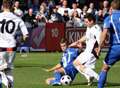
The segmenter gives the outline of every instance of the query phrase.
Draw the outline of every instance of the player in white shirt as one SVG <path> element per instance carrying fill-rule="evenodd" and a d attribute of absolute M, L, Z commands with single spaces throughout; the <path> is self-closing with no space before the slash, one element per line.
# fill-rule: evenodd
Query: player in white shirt
<path fill-rule="evenodd" d="M 99 38 L 100 40 L 100 34 L 102 30 L 101 29 L 99 25 L 95 24 L 95 19 L 93 15 L 91 14 L 87 14 L 84 20 L 85 20 L 85 23 L 87 27 L 86 33 L 82 38 L 75 42 L 70 45 L 71 46 L 80 46 L 84 41 L 86 45 L 86 46 L 85 50 L 80 54 L 74 62 L 73 62 L 75 67 L 76 67 L 78 71 L 84 75 L 88 81 L 88 85 L 90 85 L 93 78 L 97 79 L 98 81 L 99 77 L 98 74 L 93 70 L 95 67 L 96 60 L 98 57 L 96 53 L 97 48 L 98 50 L 98 45 L 100 41 Z"/>
<path fill-rule="evenodd" d="M 3 0 L 3 11 L 4 12 L 0 13 L 0 57 L 1 59 L 5 59 L 7 63 L 6 69 L 1 69 L 4 71 L 9 82 L 9 84 L 8 82 L 9 88 L 13 88 L 13 82 L 12 67 L 13 61 L 15 56 L 16 46 L 15 34 L 18 28 L 18 26 L 21 30 L 23 34 L 23 38 L 26 39 L 28 35 L 28 32 L 26 27 L 23 21 L 18 17 L 11 12 L 10 11 L 9 7 L 10 8 L 11 8 L 10 3 L 12 3 L 8 0 Z M 2 87 L 0 82 L 0 88 Z M 1 81 L 1 76 L 0 79 Z"/>

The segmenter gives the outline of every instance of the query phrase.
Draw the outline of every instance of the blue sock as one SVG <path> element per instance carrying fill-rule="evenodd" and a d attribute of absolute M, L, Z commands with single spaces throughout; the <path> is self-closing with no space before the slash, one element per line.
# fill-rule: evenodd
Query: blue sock
<path fill-rule="evenodd" d="M 104 88 L 104 87 L 106 80 L 107 76 L 107 72 L 103 71 L 101 71 L 100 74 L 98 84 L 98 88 Z"/>
<path fill-rule="evenodd" d="M 60 82 L 60 80 L 62 76 L 60 72 L 54 72 L 54 76 L 56 81 Z"/>

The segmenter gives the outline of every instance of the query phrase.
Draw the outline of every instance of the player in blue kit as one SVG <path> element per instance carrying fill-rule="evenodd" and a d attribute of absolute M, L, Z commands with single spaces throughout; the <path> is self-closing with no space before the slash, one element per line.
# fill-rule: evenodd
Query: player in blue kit
<path fill-rule="evenodd" d="M 98 55 L 100 51 L 100 49 L 101 47 L 104 42 L 108 31 L 109 31 L 110 35 L 110 45 L 109 50 L 105 58 L 104 63 L 104 64 L 100 73 L 100 75 L 98 83 L 98 88 L 104 88 L 105 82 L 106 84 L 107 74 L 108 72 L 111 67 L 112 66 L 118 61 L 120 60 L 120 0 L 113 0 L 111 4 L 112 13 L 104 20 L 104 27 L 103 31 L 101 35 L 100 43 L 98 51 Z"/>
<path fill-rule="evenodd" d="M 60 43 L 61 48 L 63 52 L 63 53 L 60 63 L 57 64 L 57 65 L 50 69 L 46 69 L 47 72 L 54 71 L 54 77 L 49 78 L 46 80 L 46 84 L 51 85 L 61 85 L 60 80 L 63 75 L 65 75 L 65 74 L 70 76 L 73 81 L 75 77 L 78 72 L 73 65 L 73 62 L 79 54 L 80 53 L 78 48 L 69 48 L 67 47 L 67 43 L 65 39 L 62 39 Z"/>

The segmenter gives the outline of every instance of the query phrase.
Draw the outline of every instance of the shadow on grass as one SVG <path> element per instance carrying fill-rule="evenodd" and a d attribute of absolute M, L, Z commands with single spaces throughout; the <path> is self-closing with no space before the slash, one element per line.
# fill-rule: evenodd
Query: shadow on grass
<path fill-rule="evenodd" d="M 82 85 L 87 85 L 87 82 L 82 82 L 78 83 L 72 83 L 71 86 Z"/>
<path fill-rule="evenodd" d="M 37 64 L 33 65 L 34 64 L 30 65 L 31 64 L 27 65 L 15 65 L 15 68 L 22 68 L 26 67 L 24 68 L 29 67 L 27 68 L 32 67 L 36 67 L 45 68 L 49 68 L 53 66 L 54 65 L 43 65 L 39 64 L 41 65 Z"/>
<path fill-rule="evenodd" d="M 117 87 L 118 88 L 119 87 L 120 88 L 120 83 L 108 82 L 107 82 L 105 86 L 108 87 Z"/>
<path fill-rule="evenodd" d="M 107 82 L 105 86 L 106 87 L 113 87 L 111 88 L 115 87 L 120 88 L 120 83 L 108 82 Z M 79 83 L 74 83 L 70 86 L 82 85 L 86 85 L 87 87 L 87 82 L 81 82 Z M 98 82 L 92 82 L 94 83 L 90 86 L 97 88 L 97 86 Z"/>

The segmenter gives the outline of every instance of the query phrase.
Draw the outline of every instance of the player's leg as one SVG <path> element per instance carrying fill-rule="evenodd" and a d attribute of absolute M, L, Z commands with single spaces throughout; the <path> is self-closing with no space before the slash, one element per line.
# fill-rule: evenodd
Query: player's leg
<path fill-rule="evenodd" d="M 59 82 L 60 82 L 60 80 L 63 74 L 64 75 L 65 74 L 64 67 L 63 69 L 62 67 L 54 71 L 54 76 L 56 81 Z"/>
<path fill-rule="evenodd" d="M 119 59 L 120 55 L 120 52 L 119 54 L 120 50 L 120 45 L 115 45 L 113 46 L 112 46 L 108 52 L 107 56 L 106 54 L 105 62 L 100 73 L 100 77 L 98 83 L 98 88 L 103 88 L 105 84 L 107 78 L 107 74 L 112 65 L 114 65 L 118 60 L 119 62 L 120 58 Z"/>
<path fill-rule="evenodd" d="M 5 58 L 6 52 L 4 51 L 0 51 L 0 72 L 1 70 L 0 77 L 0 88 L 2 88 L 2 82 L 4 85 L 3 80 L 3 73 L 4 75 L 3 70 L 7 68 L 7 63 Z M 8 84 L 5 84 L 5 86 L 8 86 Z M 5 82 L 9 81 L 7 80 L 7 78 Z M 4 76 L 5 78 L 5 75 Z M 4 78 L 4 80 L 5 80 L 5 79 Z"/>
<path fill-rule="evenodd" d="M 87 67 L 83 69 L 83 72 L 87 74 L 91 77 L 93 77 L 97 80 L 99 80 L 99 76 L 98 73 L 97 73 L 91 68 Z"/>
<path fill-rule="evenodd" d="M 85 73 L 80 70 L 78 71 L 84 76 L 85 76 L 86 79 L 88 83 L 88 87 L 89 86 L 93 83 L 94 77 L 90 76 L 89 75 Z M 78 66 L 78 68 L 79 68 L 79 67 Z"/>
<path fill-rule="evenodd" d="M 81 71 L 80 66 L 82 66 L 81 63 L 83 63 L 87 61 L 86 59 L 82 60 L 81 60 L 84 56 L 84 52 L 82 53 L 74 60 L 73 64 L 76 69 L 83 75 L 84 75 L 87 80 L 89 80 L 90 76 Z"/>
<path fill-rule="evenodd" d="M 45 82 L 47 85 L 50 85 L 52 80 L 55 80 L 55 78 L 53 77 L 49 78 L 47 78 Z"/>
<path fill-rule="evenodd" d="M 6 56 L 7 58 L 8 67 L 9 68 L 5 69 L 5 73 L 8 79 L 9 83 L 9 88 L 14 88 L 14 83 L 13 70 L 14 67 L 13 64 L 15 57 L 16 52 L 14 51 L 10 52 L 8 52 Z"/>
<path fill-rule="evenodd" d="M 8 68 L 13 69 L 14 67 L 13 63 L 16 55 L 16 51 L 11 51 L 13 52 L 8 52 L 7 59 L 8 60 L 6 60 L 8 64 Z"/>
<path fill-rule="evenodd" d="M 85 73 L 89 75 L 91 77 L 93 77 L 97 80 L 99 80 L 99 76 L 98 73 L 97 73 L 93 70 L 95 69 L 96 57 L 91 53 L 90 52 L 88 59 L 89 57 L 88 61 L 83 65 L 85 66 L 83 70 L 84 72 Z"/>
<path fill-rule="evenodd" d="M 91 77 L 93 79 L 94 77 L 97 81 L 99 78 L 99 76 L 92 68 L 88 67 L 85 66 L 81 64 L 82 65 L 80 65 L 76 68 L 80 70 L 78 71 L 85 76 L 88 81 L 88 83 L 91 81 Z M 88 85 L 89 85 L 90 84 L 88 84 Z"/>
<path fill-rule="evenodd" d="M 92 77 L 94 77 L 98 80 L 99 77 L 97 73 L 91 68 L 87 66 L 84 65 L 86 64 L 92 59 L 90 58 L 94 56 L 93 55 L 85 52 L 84 52 L 82 53 L 81 54 L 81 55 L 77 57 L 77 58 L 73 63 L 77 70 L 85 76 L 88 81 L 90 81 L 88 80 Z M 94 58 L 95 59 L 94 57 L 93 59 L 94 61 L 92 62 L 95 62 Z"/>
<path fill-rule="evenodd" d="M 77 73 L 78 73 L 77 69 L 72 65 L 74 64 L 69 64 L 68 66 L 64 68 L 65 72 L 65 74 L 70 76 L 72 80 L 72 82 L 75 78 Z"/>
<path fill-rule="evenodd" d="M 60 68 L 54 71 L 54 77 L 46 80 L 50 82 L 47 82 L 51 85 L 56 86 L 57 85 L 61 85 L 61 84 L 60 80 L 63 74 L 65 74 L 64 71 L 65 73 L 64 68 Z"/>
<path fill-rule="evenodd" d="M 107 75 L 108 69 L 109 71 L 109 66 L 106 64 L 104 64 L 101 71 L 99 75 L 98 88 L 103 88 L 106 81 Z"/>

